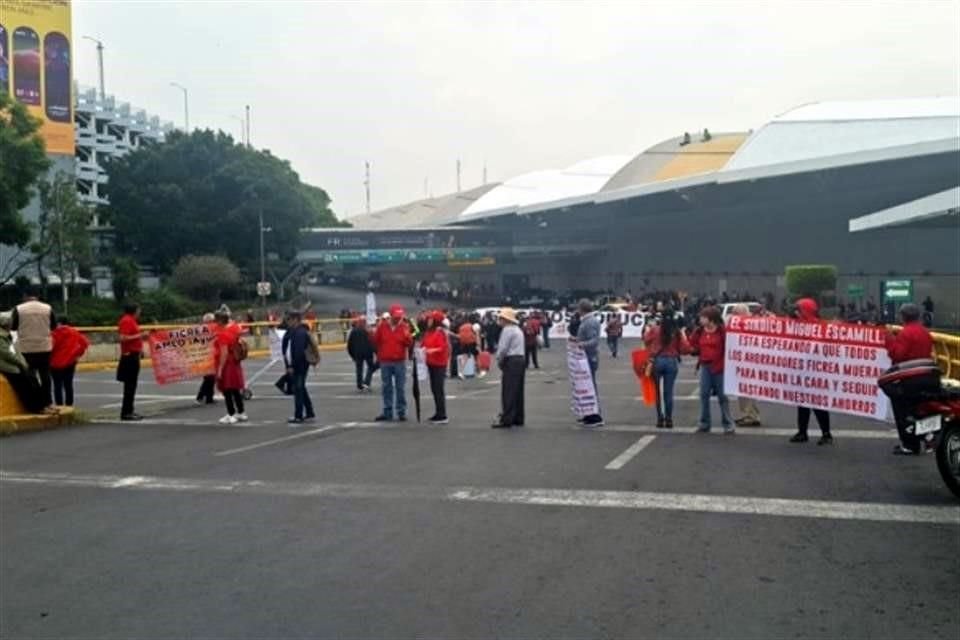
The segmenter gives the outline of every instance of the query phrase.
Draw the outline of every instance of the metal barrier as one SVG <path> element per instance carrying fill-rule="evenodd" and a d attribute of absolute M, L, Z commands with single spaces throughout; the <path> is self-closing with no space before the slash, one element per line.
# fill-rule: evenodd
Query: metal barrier
<path fill-rule="evenodd" d="M 937 361 L 944 375 L 949 378 L 960 378 L 960 336 L 941 333 L 932 333 L 934 344 L 934 357 Z"/>
<path fill-rule="evenodd" d="M 90 339 L 91 346 L 81 360 L 82 363 L 115 363 L 119 358 L 119 346 L 116 326 L 81 326 L 76 328 Z M 319 343 L 328 347 L 344 345 L 351 326 L 351 320 L 339 318 L 319 318 L 306 321 L 313 332 L 317 333 Z M 268 330 L 277 327 L 279 322 L 258 321 L 250 323 L 240 322 L 248 331 L 252 342 L 249 346 L 253 356 L 265 353 L 269 350 L 269 343 L 267 338 Z M 198 323 L 152 324 L 140 325 L 143 331 L 175 329 L 194 326 Z M 149 351 L 145 343 L 145 354 Z"/>

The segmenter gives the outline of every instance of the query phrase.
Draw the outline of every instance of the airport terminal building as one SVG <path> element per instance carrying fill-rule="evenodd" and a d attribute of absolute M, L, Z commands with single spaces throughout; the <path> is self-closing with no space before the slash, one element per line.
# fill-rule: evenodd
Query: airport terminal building
<path fill-rule="evenodd" d="M 578 289 L 633 291 L 668 288 L 717 295 L 725 291 L 784 294 L 783 268 L 792 264 L 835 264 L 840 271 L 837 297 L 880 297 L 885 280 L 910 280 L 916 302 L 930 296 L 955 325 L 960 313 L 960 98 L 943 98 L 806 104 L 787 112 L 752 132 L 700 132 L 666 140 L 633 157 L 611 156 L 587 160 L 562 170 L 537 171 L 463 192 L 422 200 L 351 219 L 354 229 L 308 231 L 298 259 L 327 274 L 378 275 L 406 281 L 445 280 L 458 285 L 482 284 L 502 292 L 531 286 L 559 291 Z"/>

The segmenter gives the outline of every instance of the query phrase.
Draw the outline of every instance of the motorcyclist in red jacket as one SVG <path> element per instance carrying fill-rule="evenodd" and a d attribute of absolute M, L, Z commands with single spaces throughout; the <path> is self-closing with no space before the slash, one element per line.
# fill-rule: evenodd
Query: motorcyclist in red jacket
<path fill-rule="evenodd" d="M 930 332 L 921 324 L 921 310 L 916 304 L 905 304 L 899 309 L 903 327 L 898 333 L 888 333 L 886 340 L 886 347 L 892 363 L 897 364 L 911 360 L 932 358 L 933 342 Z M 907 423 L 897 402 L 893 402 L 893 406 L 898 433 L 901 443 L 892 451 L 896 455 L 908 455 L 921 454 L 928 450 L 922 439 L 906 431 Z"/>

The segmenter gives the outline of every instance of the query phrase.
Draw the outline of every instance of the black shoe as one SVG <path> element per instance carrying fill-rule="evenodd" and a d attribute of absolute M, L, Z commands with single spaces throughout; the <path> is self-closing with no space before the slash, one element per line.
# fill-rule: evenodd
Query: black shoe
<path fill-rule="evenodd" d="M 428 421 L 432 424 L 441 425 L 449 424 L 449 419 L 446 417 L 434 417 Z"/>
<path fill-rule="evenodd" d="M 121 416 L 121 421 L 139 421 L 143 420 L 143 416 L 135 413 L 124 415 Z"/>
<path fill-rule="evenodd" d="M 893 453 L 895 455 L 901 455 L 906 456 L 917 455 L 917 453 L 900 445 L 898 445 L 894 448 Z"/>
<path fill-rule="evenodd" d="M 664 428 L 667 429 L 672 429 L 673 427 L 673 423 L 671 418 L 667 418 L 664 422 Z"/>
<path fill-rule="evenodd" d="M 522 422 L 518 422 L 513 424 L 513 427 L 516 427 L 521 428 L 525 426 L 526 425 Z"/>
<path fill-rule="evenodd" d="M 374 420 L 376 422 L 387 422 L 392 421 L 392 417 L 390 416 L 384 415 L 382 414 L 377 416 Z"/>
<path fill-rule="evenodd" d="M 809 439 L 807 435 L 802 433 L 797 433 L 791 438 L 789 442 L 794 443 L 806 443 Z"/>
<path fill-rule="evenodd" d="M 817 446 L 829 445 L 833 445 L 833 439 L 831 434 L 826 434 L 821 436 L 817 442 Z"/>
<path fill-rule="evenodd" d="M 427 419 L 428 422 L 436 422 L 434 421 L 438 420 L 438 416 L 436 414 Z"/>
<path fill-rule="evenodd" d="M 398 422 L 407 422 L 407 417 L 404 415 L 399 415 L 397 419 Z"/>
<path fill-rule="evenodd" d="M 656 425 L 656 429 L 661 429 L 665 428 L 665 420 L 662 418 L 658 418 Z"/>

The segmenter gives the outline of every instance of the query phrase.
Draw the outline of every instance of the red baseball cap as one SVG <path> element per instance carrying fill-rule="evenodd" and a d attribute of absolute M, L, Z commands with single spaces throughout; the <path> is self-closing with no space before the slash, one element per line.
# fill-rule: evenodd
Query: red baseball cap
<path fill-rule="evenodd" d="M 389 312 L 391 317 L 396 319 L 403 318 L 405 314 L 405 312 L 402 306 L 398 304 L 395 304 L 390 307 Z"/>
<path fill-rule="evenodd" d="M 431 314 L 432 319 L 437 323 L 442 323 L 446 317 L 442 310 L 434 310 Z"/>

